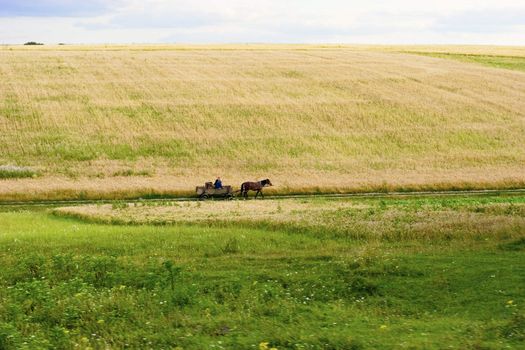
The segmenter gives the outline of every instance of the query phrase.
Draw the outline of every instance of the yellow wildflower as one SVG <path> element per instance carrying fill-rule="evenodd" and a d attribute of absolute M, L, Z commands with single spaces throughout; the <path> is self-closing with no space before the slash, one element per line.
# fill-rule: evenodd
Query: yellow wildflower
<path fill-rule="evenodd" d="M 269 342 L 261 342 L 259 345 L 259 350 L 269 350 L 269 346 L 268 348 Z"/>

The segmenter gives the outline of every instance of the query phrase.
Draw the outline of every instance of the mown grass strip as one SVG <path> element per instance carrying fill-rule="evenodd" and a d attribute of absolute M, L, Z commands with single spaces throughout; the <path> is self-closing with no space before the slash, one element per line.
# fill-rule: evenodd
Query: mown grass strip
<path fill-rule="evenodd" d="M 323 238 L 365 241 L 425 241 L 440 240 L 445 241 L 460 240 L 513 238 L 521 237 L 525 224 L 525 197 L 521 196 L 499 197 L 489 197 L 423 198 L 311 198 L 256 201 L 178 202 L 137 202 L 133 203 L 119 202 L 112 205 L 96 205 L 60 208 L 52 210 L 55 215 L 76 218 L 87 222 L 122 225 L 152 225 L 159 226 L 183 224 L 205 227 L 242 227 L 294 233 L 308 233 L 314 237 Z"/>

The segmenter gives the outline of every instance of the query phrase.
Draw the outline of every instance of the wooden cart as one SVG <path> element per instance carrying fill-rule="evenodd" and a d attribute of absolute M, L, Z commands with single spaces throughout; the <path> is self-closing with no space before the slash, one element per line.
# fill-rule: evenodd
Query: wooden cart
<path fill-rule="evenodd" d="M 215 189 L 212 182 L 206 182 L 204 186 L 196 186 L 196 192 L 200 200 L 211 198 L 217 198 L 232 199 L 234 198 L 234 194 L 232 186 L 224 186 L 220 189 Z"/>

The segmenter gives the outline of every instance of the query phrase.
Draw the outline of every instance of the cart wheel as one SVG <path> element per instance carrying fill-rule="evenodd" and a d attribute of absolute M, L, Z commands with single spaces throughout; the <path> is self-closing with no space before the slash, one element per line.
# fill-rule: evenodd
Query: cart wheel
<path fill-rule="evenodd" d="M 234 195 L 232 194 L 228 194 L 226 197 L 227 200 L 233 200 L 234 199 Z"/>
<path fill-rule="evenodd" d="M 201 200 L 205 200 L 209 198 L 210 197 L 206 194 L 201 194 L 203 195 L 200 195 L 199 199 Z"/>

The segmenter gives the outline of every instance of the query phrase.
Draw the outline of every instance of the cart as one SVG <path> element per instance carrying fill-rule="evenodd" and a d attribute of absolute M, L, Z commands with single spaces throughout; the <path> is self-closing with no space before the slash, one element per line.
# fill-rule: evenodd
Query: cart
<path fill-rule="evenodd" d="M 204 186 L 196 186 L 196 192 L 200 200 L 204 200 L 210 198 L 222 198 L 230 200 L 234 198 L 234 194 L 232 186 L 224 186 L 220 189 L 215 189 L 212 182 L 206 182 Z"/>

